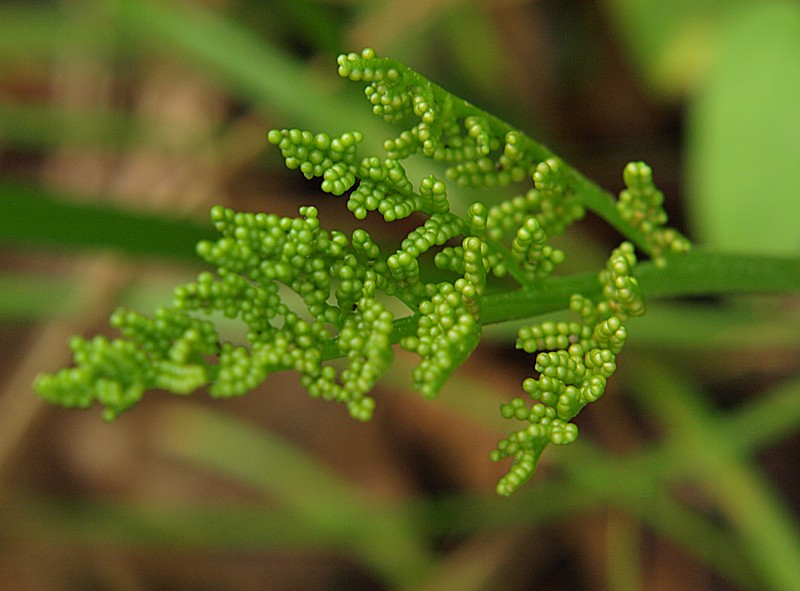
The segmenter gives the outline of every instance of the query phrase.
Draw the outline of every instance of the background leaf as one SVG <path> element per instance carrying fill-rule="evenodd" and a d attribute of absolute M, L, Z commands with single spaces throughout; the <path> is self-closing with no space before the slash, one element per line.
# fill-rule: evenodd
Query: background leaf
<path fill-rule="evenodd" d="M 42 188 L 0 182 L 0 195 L 4 208 L 0 221 L 0 243 L 12 243 L 51 248 L 92 249 L 105 248 L 121 251 L 130 255 L 197 260 L 195 246 L 198 241 L 215 237 L 215 233 L 209 224 L 205 226 L 188 220 L 170 219 L 164 216 L 127 211 L 117 207 L 92 203 L 80 203 Z"/>
<path fill-rule="evenodd" d="M 794 2 L 766 2 L 751 4 L 725 27 L 718 58 L 691 107 L 688 150 L 690 206 L 694 219 L 693 230 L 702 242 L 711 246 L 735 252 L 794 253 L 800 251 L 800 123 L 800 5 Z"/>

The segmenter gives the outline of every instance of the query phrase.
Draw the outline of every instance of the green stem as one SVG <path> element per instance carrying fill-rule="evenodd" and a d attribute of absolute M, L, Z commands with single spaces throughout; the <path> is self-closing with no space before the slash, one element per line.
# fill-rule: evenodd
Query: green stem
<path fill-rule="evenodd" d="M 696 250 L 678 257 L 670 258 L 666 267 L 660 267 L 651 262 L 641 263 L 637 268 L 636 274 L 646 300 L 652 298 L 707 295 L 729 295 L 735 293 L 790 293 L 800 291 L 800 259 L 759 256 L 736 255 Z M 599 294 L 600 288 L 596 273 L 549 279 L 540 290 L 521 289 L 517 291 L 489 294 L 482 299 L 482 321 L 486 324 L 517 320 L 566 309 L 572 293 L 581 293 L 589 297 Z"/>
<path fill-rule="evenodd" d="M 743 255 L 696 250 L 687 254 L 669 259 L 667 267 L 662 269 L 651 263 L 640 264 L 637 272 L 645 297 L 687 296 L 744 293 L 800 293 L 800 258 Z"/>

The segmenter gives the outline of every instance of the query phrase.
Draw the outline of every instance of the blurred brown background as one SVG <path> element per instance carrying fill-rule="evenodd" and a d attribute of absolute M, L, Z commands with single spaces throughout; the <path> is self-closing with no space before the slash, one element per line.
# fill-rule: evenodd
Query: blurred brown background
<path fill-rule="evenodd" d="M 357 87 L 336 78 L 335 55 L 369 46 L 409 64 L 441 85 L 528 131 L 612 193 L 622 189 L 621 170 L 629 160 L 646 160 L 654 170 L 673 224 L 702 239 L 693 202 L 706 134 L 705 88 L 723 59 L 725 27 L 758 3 L 489 0 L 101 1 L 66 0 L 49 2 L 3 2 L 0 11 L 0 255 L 0 590 L 300 589 L 544 590 L 788 589 L 792 565 L 770 577 L 770 558 L 778 564 L 796 553 L 798 492 L 798 298 L 748 298 L 663 304 L 632 328 L 631 342 L 603 399 L 580 414 L 581 441 L 571 449 L 548 450 L 534 479 L 511 499 L 496 498 L 493 486 L 506 467 L 487 460 L 498 439 L 512 429 L 499 417 L 498 404 L 517 395 L 533 361 L 513 348 L 515 327 L 496 327 L 434 403 L 408 392 L 413 358 L 402 353 L 378 390 L 375 420 L 356 424 L 341 407 L 309 399 L 292 375 L 277 375 L 247 397 L 211 403 L 203 392 L 183 400 L 157 391 L 113 424 L 103 424 L 98 411 L 68 411 L 43 404 L 30 389 L 36 374 L 69 365 L 68 336 L 108 334 L 107 316 L 120 304 L 146 311 L 169 302 L 172 286 L 191 280 L 202 267 L 193 256 L 193 242 L 210 233 L 207 211 L 214 204 L 291 216 L 306 202 L 320 206 L 327 227 L 354 227 L 343 207 L 284 166 L 264 137 L 272 127 L 301 127 L 334 133 L 353 128 L 381 133 Z M 568 237 L 575 269 L 596 269 L 619 237 L 591 219 Z M 739 425 L 742 443 L 728 445 L 725 430 Z"/>

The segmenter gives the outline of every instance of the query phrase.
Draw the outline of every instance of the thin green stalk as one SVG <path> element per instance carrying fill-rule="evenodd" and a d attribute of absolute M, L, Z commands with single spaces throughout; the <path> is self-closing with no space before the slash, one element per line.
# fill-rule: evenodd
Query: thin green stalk
<path fill-rule="evenodd" d="M 642 588 L 641 563 L 641 538 L 639 524 L 629 516 L 616 512 L 608 515 L 606 529 L 606 566 L 609 591 L 636 591 Z"/>
<path fill-rule="evenodd" d="M 727 254 L 696 250 L 677 257 L 670 258 L 665 268 L 650 262 L 641 263 L 637 268 L 636 274 L 645 297 L 649 298 L 744 293 L 792 293 L 800 291 L 800 258 L 789 258 Z M 513 292 L 490 294 L 484 297 L 482 305 L 482 321 L 486 324 L 520 319 L 565 309 L 572 293 L 581 293 L 590 297 L 598 293 L 600 288 L 595 274 L 586 274 L 548 280 L 540 290 L 521 289 Z"/>
<path fill-rule="evenodd" d="M 754 454 L 757 449 L 765 447 L 800 429 L 800 379 L 796 379 L 780 386 L 770 392 L 761 394 L 751 401 L 745 403 L 728 417 L 719 421 L 718 431 L 727 433 L 730 439 L 730 445 L 745 453 Z"/>
<path fill-rule="evenodd" d="M 145 213 L 129 211 L 99 203 L 84 203 L 47 188 L 0 181 L 0 200 L 3 204 L 3 214 L 0 218 L 0 241 L 24 245 L 28 247 L 55 249 L 74 249 L 99 248 L 120 251 L 133 256 L 198 261 L 195 248 L 196 242 L 213 236 L 213 230 L 206 225 L 187 220 L 173 219 L 163 215 L 149 215 Z"/>

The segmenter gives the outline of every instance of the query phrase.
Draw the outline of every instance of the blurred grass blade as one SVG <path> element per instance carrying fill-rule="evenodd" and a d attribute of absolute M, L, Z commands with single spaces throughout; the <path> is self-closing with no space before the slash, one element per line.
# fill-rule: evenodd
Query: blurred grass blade
<path fill-rule="evenodd" d="M 210 410 L 173 403 L 160 411 L 153 432 L 153 443 L 159 451 L 255 487 L 280 504 L 279 511 L 288 511 L 302 528 L 311 528 L 323 537 L 336 539 L 342 548 L 353 552 L 395 584 L 407 584 L 417 579 L 430 569 L 431 561 L 424 546 L 418 538 L 418 528 L 401 513 L 379 505 L 356 487 L 332 472 L 323 464 L 301 449 L 269 432 Z"/>
<path fill-rule="evenodd" d="M 14 321 L 42 320 L 77 312 L 80 308 L 80 302 L 75 290 L 76 282 L 68 278 L 56 278 L 33 275 L 10 273 L 0 273 L 0 321 L 6 322 Z"/>
<path fill-rule="evenodd" d="M 728 429 L 720 429 L 706 400 L 706 395 L 682 376 L 655 363 L 640 363 L 636 369 L 634 382 L 638 387 L 631 390 L 647 408 L 649 412 L 671 430 L 677 454 L 673 457 L 680 458 L 688 475 L 700 483 L 713 496 L 724 516 L 732 525 L 751 563 L 761 576 L 763 588 L 784 591 L 800 589 L 800 528 L 791 510 L 766 477 L 749 461 L 742 459 L 740 450 Z"/>
<path fill-rule="evenodd" d="M 4 147 L 25 148 L 48 146 L 76 146 L 121 147 L 131 143 L 131 137 L 136 135 L 137 131 L 134 125 L 123 117 L 108 113 L 99 113 L 95 110 L 90 111 L 80 111 L 43 104 L 28 104 L 0 101 L 0 139 Z"/>
<path fill-rule="evenodd" d="M 324 464 L 290 443 L 265 430 L 257 428 L 214 411 L 185 405 L 171 405 L 159 413 L 154 429 L 153 443 L 157 451 L 192 463 L 259 489 L 271 499 L 313 520 L 323 521 L 330 515 L 343 514 L 353 518 L 368 502 L 356 488 L 326 468 Z"/>
<path fill-rule="evenodd" d="M 346 50 L 341 45 L 343 25 L 336 6 L 322 3 L 317 0 L 285 0 L 272 6 L 273 11 L 271 16 L 278 12 L 284 21 L 292 27 L 294 33 L 302 37 L 307 44 L 334 55 Z M 263 12 L 263 6 L 259 3 L 252 4 L 253 10 Z"/>
<path fill-rule="evenodd" d="M 692 351 L 709 351 L 720 352 L 753 349 L 761 347 L 783 347 L 800 348 L 800 313 L 784 305 L 782 300 L 759 296 L 751 299 L 727 300 L 723 303 L 700 304 L 695 302 L 648 302 L 647 315 L 630 320 L 630 335 L 626 348 L 655 347 L 666 350 L 670 353 Z"/>
<path fill-rule="evenodd" d="M 0 72 L 6 69 L 16 70 L 29 61 L 53 56 L 58 50 L 66 45 L 73 47 L 80 46 L 91 46 L 104 43 L 113 38 L 114 28 L 94 26 L 90 19 L 86 19 L 81 22 L 69 19 L 63 11 L 42 6 L 24 6 L 24 2 L 0 7 Z"/>
<path fill-rule="evenodd" d="M 150 47 L 175 49 L 206 73 L 221 79 L 225 86 L 266 114 L 280 117 L 286 126 L 298 126 L 338 133 L 355 129 L 363 131 L 366 137 L 373 134 L 368 130 L 377 128 L 378 122 L 359 101 L 344 98 L 333 91 L 330 84 L 323 84 L 307 74 L 307 68 L 302 62 L 277 49 L 243 26 L 197 5 L 180 5 L 164 2 L 159 3 L 146 0 L 116 0 L 113 4 L 116 8 L 121 27 L 138 42 Z M 331 80 L 335 79 L 336 64 L 331 63 Z"/>
<path fill-rule="evenodd" d="M 742 405 L 733 413 L 723 427 L 731 436 L 734 444 L 742 447 L 744 453 L 754 454 L 756 449 L 776 444 L 800 430 L 800 378 L 781 384 Z"/>
<path fill-rule="evenodd" d="M 73 544 L 77 542 L 169 549 L 234 550 L 296 549 L 303 550 L 336 547 L 341 541 L 330 532 L 301 523 L 293 515 L 268 508 L 239 506 L 182 507 L 139 506 L 129 503 L 120 504 L 97 501 L 86 502 L 27 497 L 16 501 L 14 515 L 0 514 L 4 522 L 21 521 L 15 531 L 34 531 L 38 539 L 63 538 Z"/>
<path fill-rule="evenodd" d="M 187 146 L 186 151 L 203 148 L 209 138 L 177 121 L 165 126 L 155 121 L 148 121 L 123 112 L 99 108 L 79 108 L 41 103 L 28 104 L 0 99 L 0 143 L 6 148 L 25 150 L 59 147 L 84 147 L 101 149 L 106 151 L 145 147 L 167 154 L 177 152 L 175 138 L 181 139 L 177 144 Z"/>
<path fill-rule="evenodd" d="M 157 257 L 198 261 L 195 251 L 197 241 L 216 237 L 211 224 L 204 226 L 185 220 L 167 218 L 162 215 L 136 213 L 111 206 L 69 200 L 48 189 L 0 181 L 0 201 L 3 205 L 3 213 L 0 217 L 0 244 L 20 245 L 53 249 L 109 249 L 140 257 Z"/>

